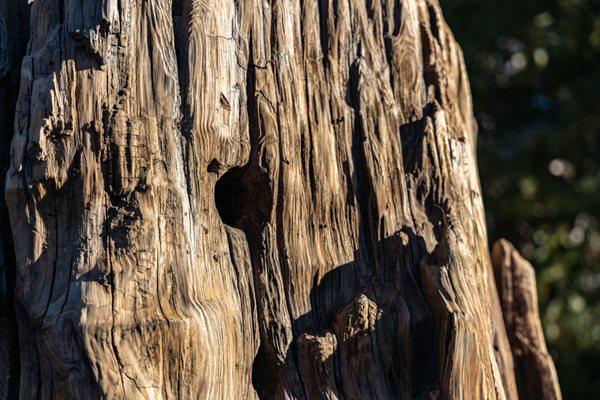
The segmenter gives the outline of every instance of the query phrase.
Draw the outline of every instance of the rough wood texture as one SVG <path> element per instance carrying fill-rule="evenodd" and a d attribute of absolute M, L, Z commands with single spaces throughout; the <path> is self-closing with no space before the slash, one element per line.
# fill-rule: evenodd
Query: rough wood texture
<path fill-rule="evenodd" d="M 513 360 L 491 267 L 475 155 L 476 132 L 467 77 L 460 52 L 435 0 L 278 1 L 240 0 L 31 0 L 29 42 L 22 64 L 6 190 L 16 255 L 16 304 L 20 341 L 20 398 L 309 399 L 517 399 Z"/>
<path fill-rule="evenodd" d="M 561 395 L 556 372 L 553 362 L 547 350 L 538 310 L 537 294 L 534 270 L 530 263 L 521 256 L 507 240 L 499 240 L 493 245 L 492 259 L 505 322 L 507 329 L 516 368 L 516 374 L 519 396 L 524 399 L 561 399 Z"/>

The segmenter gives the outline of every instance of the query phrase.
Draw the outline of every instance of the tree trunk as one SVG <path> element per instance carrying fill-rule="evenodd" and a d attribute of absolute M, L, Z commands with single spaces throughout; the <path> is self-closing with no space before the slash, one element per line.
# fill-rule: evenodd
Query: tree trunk
<path fill-rule="evenodd" d="M 530 372 L 514 329 L 534 329 L 535 349 L 544 341 L 534 309 L 529 323 L 516 323 L 509 311 L 516 307 L 494 283 L 475 157 L 476 127 L 462 54 L 444 21 L 437 0 L 354 1 L 242 0 L 0 0 L 1 29 L 2 121 L 14 119 L 14 134 L 6 166 L 6 196 L 16 258 L 3 261 L 7 285 L 5 304 L 15 303 L 20 364 L 17 369 L 13 314 L 6 313 L 7 339 L 0 343 L 11 362 L 0 377 L 5 392 L 15 394 L 15 372 L 20 371 L 18 394 L 21 398 L 308 399 L 474 399 L 561 398 L 554 372 L 551 386 L 524 385 L 522 380 L 554 370 L 547 352 Z M 2 155 L 11 135 L 3 125 Z M 4 239 L 5 254 L 12 254 L 12 242 Z M 3 219 L 2 233 L 10 232 Z"/>

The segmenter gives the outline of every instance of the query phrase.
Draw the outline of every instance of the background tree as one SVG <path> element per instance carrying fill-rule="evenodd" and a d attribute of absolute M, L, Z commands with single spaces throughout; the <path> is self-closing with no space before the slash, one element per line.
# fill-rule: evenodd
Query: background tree
<path fill-rule="evenodd" d="M 475 114 L 479 125 L 478 156 L 490 238 L 508 237 L 536 267 L 541 308 L 548 345 L 556 363 L 565 399 L 596 398 L 600 391 L 600 229 L 598 218 L 600 211 L 600 107 L 597 94 L 600 77 L 600 2 L 592 0 L 529 1 L 525 3 L 515 0 L 495 1 L 443 0 L 444 12 L 463 50 L 473 92 Z"/>

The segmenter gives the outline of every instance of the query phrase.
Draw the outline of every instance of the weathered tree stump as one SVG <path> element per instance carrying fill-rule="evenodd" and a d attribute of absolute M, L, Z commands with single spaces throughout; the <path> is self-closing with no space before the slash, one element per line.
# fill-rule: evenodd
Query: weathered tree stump
<path fill-rule="evenodd" d="M 0 0 L 0 74 L 2 82 L 2 148 L 6 170 L 6 201 L 12 232 L 2 218 L 3 245 L 5 256 L 6 310 L 7 341 L 0 339 L 0 356 L 13 360 L 0 369 L 0 395 L 16 392 L 14 377 L 20 372 L 18 393 L 21 398 L 308 399 L 473 399 L 560 398 L 555 374 L 531 385 L 521 383 L 521 369 L 535 365 L 537 375 L 554 370 L 543 345 L 538 316 L 531 309 L 525 318 L 504 289 L 520 270 L 499 260 L 500 299 L 494 282 L 475 156 L 476 131 L 467 77 L 461 54 L 435 0 L 356 1 L 234 0 Z M 528 290 L 517 294 L 535 309 L 533 277 L 527 277 Z M 534 345 L 520 343 L 522 329 Z M 18 346 L 20 369 L 14 363 Z"/>

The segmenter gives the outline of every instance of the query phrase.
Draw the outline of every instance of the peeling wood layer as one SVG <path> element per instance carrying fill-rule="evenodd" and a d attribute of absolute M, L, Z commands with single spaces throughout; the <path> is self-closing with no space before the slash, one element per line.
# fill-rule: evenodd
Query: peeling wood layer
<path fill-rule="evenodd" d="M 502 310 L 514 359 L 517 382 L 520 398 L 545 400 L 550 399 L 561 400 L 561 395 L 557 375 L 554 364 L 546 346 L 538 310 L 537 291 L 535 281 L 535 271 L 529 262 L 523 258 L 507 240 L 499 240 L 493 246 L 492 257 L 497 286 L 501 301 Z"/>

